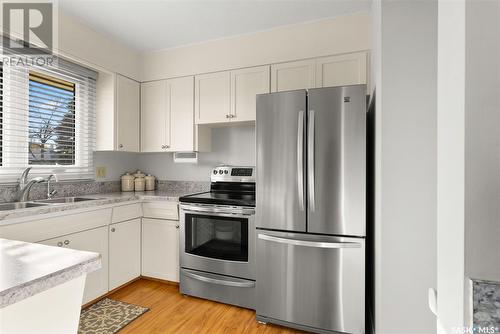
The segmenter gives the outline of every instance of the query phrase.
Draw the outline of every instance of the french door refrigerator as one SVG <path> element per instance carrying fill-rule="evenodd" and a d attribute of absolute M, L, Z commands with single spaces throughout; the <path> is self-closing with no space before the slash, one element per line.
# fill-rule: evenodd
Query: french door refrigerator
<path fill-rule="evenodd" d="M 365 333 L 365 246 L 366 224 L 365 215 L 366 195 L 366 85 L 353 85 L 257 95 L 256 141 L 257 145 L 256 223 L 257 243 L 257 320 L 323 333 L 339 332 L 352 333 Z"/>

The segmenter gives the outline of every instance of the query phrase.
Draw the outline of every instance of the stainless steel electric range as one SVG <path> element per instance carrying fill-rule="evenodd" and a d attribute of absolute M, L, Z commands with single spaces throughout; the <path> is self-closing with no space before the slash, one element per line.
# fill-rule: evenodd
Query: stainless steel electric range
<path fill-rule="evenodd" d="M 251 167 L 219 166 L 212 171 L 211 178 L 211 190 L 208 192 L 184 196 L 179 199 L 180 205 L 180 292 L 185 294 L 254 309 L 255 305 L 255 228 L 254 224 L 255 208 L 255 168 Z"/>

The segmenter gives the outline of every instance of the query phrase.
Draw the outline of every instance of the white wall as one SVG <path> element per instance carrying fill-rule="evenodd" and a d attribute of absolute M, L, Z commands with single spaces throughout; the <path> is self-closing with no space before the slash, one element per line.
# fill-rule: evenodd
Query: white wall
<path fill-rule="evenodd" d="M 292 25 L 261 32 L 230 38 L 223 39 L 192 45 L 143 54 L 142 63 L 142 81 L 146 81 L 181 76 L 280 62 L 371 49 L 371 19 L 368 13 L 342 16 L 314 22 Z"/>
<path fill-rule="evenodd" d="M 140 54 L 118 42 L 109 38 L 80 22 L 75 18 L 59 10 L 59 18 L 58 23 L 59 27 L 58 32 L 59 43 L 58 48 L 62 54 L 88 65 L 113 72 L 117 72 L 134 79 L 139 80 L 140 60 Z"/>
<path fill-rule="evenodd" d="M 436 321 L 428 306 L 427 296 L 428 288 L 436 286 L 436 177 L 437 69 L 437 1 L 382 1 L 374 6 L 374 14 L 379 16 L 373 20 L 381 26 L 373 28 L 381 31 L 376 48 L 381 64 L 374 70 L 377 94 L 377 103 L 376 182 L 376 241 L 376 285 L 375 296 L 376 300 L 375 319 L 376 333 L 385 334 L 436 333 Z"/>
<path fill-rule="evenodd" d="M 161 180 L 198 181 L 209 181 L 211 169 L 220 164 L 226 164 L 250 166 L 255 166 L 255 126 L 240 126 L 232 127 L 216 128 L 212 129 L 212 152 L 206 153 L 199 153 L 199 160 L 198 164 L 181 164 L 173 162 L 173 157 L 171 153 L 147 153 L 139 154 L 137 165 L 140 169 L 154 175 Z"/>
<path fill-rule="evenodd" d="M 105 178 L 96 178 L 96 181 L 111 181 L 120 180 L 120 176 L 127 172 L 134 171 L 137 169 L 138 161 L 138 154 L 134 153 L 122 152 L 94 152 L 93 159 L 94 157 L 94 167 L 106 167 L 106 174 L 107 174 Z"/>
<path fill-rule="evenodd" d="M 465 134 L 466 138 L 465 155 L 465 185 L 466 189 L 465 202 L 465 236 L 465 273 L 468 278 L 500 281 L 500 266 L 498 258 L 500 254 L 500 245 L 498 236 L 500 236 L 500 86 L 500 1 L 472 1 L 468 0 L 466 4 L 466 89 Z"/>

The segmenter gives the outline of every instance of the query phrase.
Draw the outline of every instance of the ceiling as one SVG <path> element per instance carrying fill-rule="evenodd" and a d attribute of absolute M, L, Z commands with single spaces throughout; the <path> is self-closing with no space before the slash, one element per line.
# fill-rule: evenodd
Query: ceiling
<path fill-rule="evenodd" d="M 271 29 L 276 27 L 341 15 L 370 11 L 371 0 L 162 0 L 134 0 L 58 0 L 60 9 L 76 17 L 97 31 L 109 36 L 138 51 L 146 52 L 170 48 L 184 45 Z"/>

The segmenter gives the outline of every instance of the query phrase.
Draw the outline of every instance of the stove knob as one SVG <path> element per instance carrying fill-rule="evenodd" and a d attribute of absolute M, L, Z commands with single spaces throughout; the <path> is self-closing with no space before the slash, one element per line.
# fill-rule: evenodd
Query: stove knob
<path fill-rule="evenodd" d="M 219 174 L 223 174 L 223 171 L 221 170 L 219 170 Z"/>
<path fill-rule="evenodd" d="M 224 174 L 228 174 L 228 170 L 224 170 Z"/>
<path fill-rule="evenodd" d="M 214 169 L 213 174 L 217 174 L 217 170 L 215 170 Z"/>

